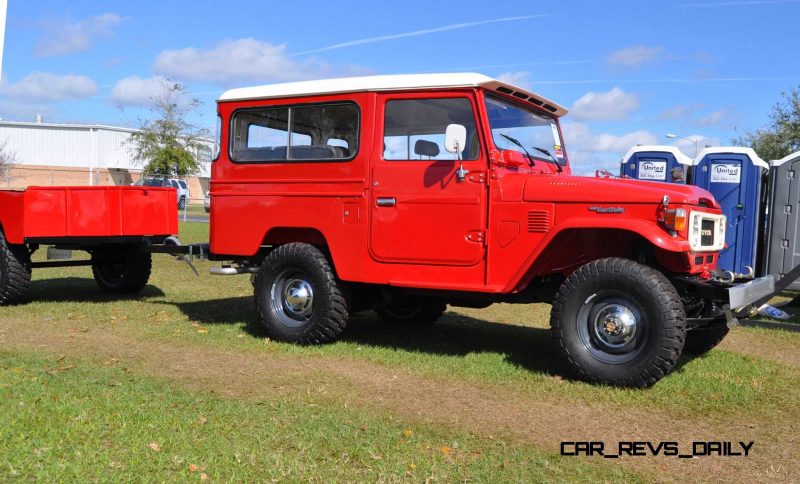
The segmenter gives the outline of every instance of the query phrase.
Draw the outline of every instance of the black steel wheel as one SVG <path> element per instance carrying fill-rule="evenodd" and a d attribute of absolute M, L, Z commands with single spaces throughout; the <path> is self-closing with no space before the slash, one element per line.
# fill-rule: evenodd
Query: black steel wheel
<path fill-rule="evenodd" d="M 591 262 L 581 267 L 568 277 L 557 293 L 551 313 L 551 326 L 556 344 L 573 371 L 581 379 L 617 386 L 640 387 L 650 386 L 665 376 L 675 365 L 684 345 L 686 323 L 683 305 L 674 287 L 664 275 L 652 268 L 627 259 L 607 258 Z"/>
<path fill-rule="evenodd" d="M 145 287 L 150 277 L 152 266 L 152 259 L 151 254 L 140 247 L 122 247 L 118 248 L 110 248 L 93 251 L 91 259 L 93 276 L 99 287 L 104 291 L 111 294 L 130 294 L 137 293 Z"/>
<path fill-rule="evenodd" d="M 341 286 L 324 254 L 314 246 L 303 243 L 290 243 L 274 249 L 265 259 L 255 277 L 254 291 L 257 310 L 261 321 L 270 337 L 277 340 L 311 344 L 330 342 L 338 337 L 345 328 L 348 317 L 347 305 Z"/>

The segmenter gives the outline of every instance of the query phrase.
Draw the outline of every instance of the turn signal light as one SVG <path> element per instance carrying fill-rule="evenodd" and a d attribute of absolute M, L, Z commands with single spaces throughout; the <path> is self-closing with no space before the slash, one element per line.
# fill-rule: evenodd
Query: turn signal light
<path fill-rule="evenodd" d="M 677 232 L 681 232 L 686 228 L 687 218 L 686 210 L 682 208 L 675 209 L 670 209 L 665 211 L 664 218 L 664 225 L 668 228 Z"/>

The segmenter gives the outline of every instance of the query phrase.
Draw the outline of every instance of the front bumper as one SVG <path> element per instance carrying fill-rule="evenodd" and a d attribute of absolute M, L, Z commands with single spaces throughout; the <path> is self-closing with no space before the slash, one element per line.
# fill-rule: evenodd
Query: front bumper
<path fill-rule="evenodd" d="M 707 280 L 692 276 L 674 276 L 671 280 L 687 306 L 687 321 L 689 329 L 726 322 L 729 326 L 737 323 L 737 317 L 747 317 L 749 307 L 760 300 L 767 299 L 781 289 L 776 286 L 774 277 L 770 275 L 745 282 L 730 282 L 715 280 Z"/>
<path fill-rule="evenodd" d="M 729 306 L 733 309 L 739 309 L 747 306 L 775 293 L 776 291 L 775 280 L 772 275 L 757 278 L 745 283 L 734 285 L 728 289 Z"/>

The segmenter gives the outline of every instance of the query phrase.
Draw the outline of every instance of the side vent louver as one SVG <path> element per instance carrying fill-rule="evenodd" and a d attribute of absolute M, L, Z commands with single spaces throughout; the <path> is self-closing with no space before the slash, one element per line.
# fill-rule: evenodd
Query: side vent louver
<path fill-rule="evenodd" d="M 550 228 L 550 213 L 547 211 L 528 211 L 527 224 L 528 232 L 533 233 L 540 233 L 547 232 Z"/>

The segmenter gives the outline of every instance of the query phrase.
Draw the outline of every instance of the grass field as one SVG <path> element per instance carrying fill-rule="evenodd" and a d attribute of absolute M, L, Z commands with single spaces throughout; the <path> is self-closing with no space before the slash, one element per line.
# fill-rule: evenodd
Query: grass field
<path fill-rule="evenodd" d="M 682 359 L 677 370 L 651 389 L 640 391 L 593 386 L 567 379 L 548 340 L 549 305 L 514 306 L 499 304 L 484 310 L 453 309 L 432 329 L 381 324 L 371 312 L 354 317 L 340 342 L 314 348 L 267 341 L 257 326 L 249 278 L 207 276 L 209 262 L 196 262 L 201 277 L 194 277 L 184 263 L 159 254 L 149 286 L 135 298 L 119 299 L 99 293 L 87 267 L 35 271 L 28 304 L 0 309 L 0 479 L 85 480 L 174 480 L 178 479 L 251 480 L 486 481 L 579 480 L 587 481 L 650 480 L 791 480 L 798 475 L 794 455 L 800 433 L 800 334 L 752 328 L 736 328 L 722 346 L 700 359 Z M 607 459 L 559 457 L 561 440 L 602 440 L 610 444 L 630 439 L 653 441 L 734 440 L 756 441 L 751 457 L 679 460 L 665 457 Z M 182 224 L 183 242 L 207 241 L 208 224 Z"/>

